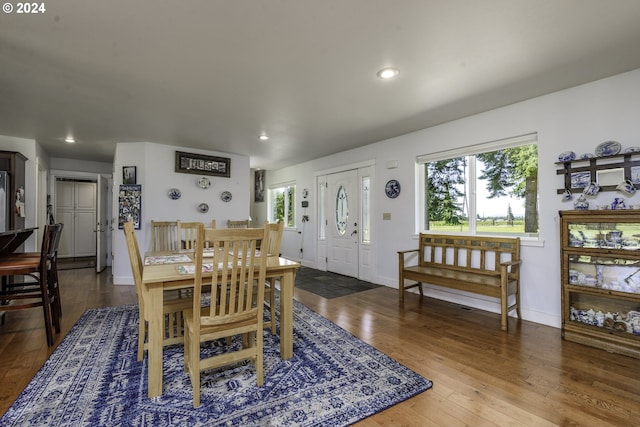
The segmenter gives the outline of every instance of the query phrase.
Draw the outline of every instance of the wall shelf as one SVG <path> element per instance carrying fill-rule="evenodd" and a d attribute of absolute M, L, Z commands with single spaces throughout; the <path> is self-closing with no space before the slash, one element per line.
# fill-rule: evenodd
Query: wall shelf
<path fill-rule="evenodd" d="M 603 157 L 596 157 L 589 159 L 579 159 L 563 162 L 555 162 L 560 167 L 557 171 L 557 175 L 564 175 L 564 188 L 557 189 L 557 194 L 561 194 L 567 189 L 578 190 L 585 187 L 575 183 L 585 182 L 585 177 L 588 176 L 587 184 L 593 181 L 597 182 L 597 172 L 602 171 L 620 169 L 624 169 L 624 178 L 632 180 L 636 189 L 640 189 L 640 153 L 627 153 Z M 614 185 L 600 185 L 602 191 L 615 191 L 617 183 Z"/>

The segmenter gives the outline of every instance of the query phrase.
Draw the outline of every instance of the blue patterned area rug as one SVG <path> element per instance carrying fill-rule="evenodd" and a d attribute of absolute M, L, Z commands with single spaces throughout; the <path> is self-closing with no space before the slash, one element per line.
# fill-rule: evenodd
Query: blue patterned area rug
<path fill-rule="evenodd" d="M 183 348 L 179 345 L 166 347 L 164 353 L 164 392 L 161 397 L 147 399 L 146 362 L 136 362 L 136 347 L 138 315 L 136 305 L 90 310 L 85 313 L 23 392 L 0 420 L 0 426 L 233 426 L 346 426 L 431 388 L 432 383 L 352 335 L 294 300 L 294 357 L 287 361 L 280 360 L 279 339 L 265 330 L 264 354 L 265 382 L 262 387 L 256 387 L 255 370 L 251 363 L 244 363 L 225 369 L 207 371 L 202 374 L 201 408 L 193 409 L 190 379 L 183 371 Z M 202 352 L 220 352 L 223 347 L 211 344 Z"/>

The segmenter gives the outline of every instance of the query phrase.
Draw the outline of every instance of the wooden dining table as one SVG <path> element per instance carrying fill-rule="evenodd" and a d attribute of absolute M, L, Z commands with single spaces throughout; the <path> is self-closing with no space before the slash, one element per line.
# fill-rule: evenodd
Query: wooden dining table
<path fill-rule="evenodd" d="M 194 286 L 194 276 L 190 274 L 185 274 L 178 271 L 179 265 L 193 264 L 193 261 L 164 263 L 157 257 L 164 255 L 151 253 L 146 255 L 142 278 L 146 315 L 148 322 L 148 397 L 161 396 L 163 389 L 163 340 L 164 330 L 163 295 L 165 290 L 187 289 Z M 275 256 L 269 256 L 267 262 L 266 278 L 280 278 L 280 355 L 283 360 L 290 359 L 293 355 L 293 291 L 296 271 L 301 265 L 297 262 Z"/>

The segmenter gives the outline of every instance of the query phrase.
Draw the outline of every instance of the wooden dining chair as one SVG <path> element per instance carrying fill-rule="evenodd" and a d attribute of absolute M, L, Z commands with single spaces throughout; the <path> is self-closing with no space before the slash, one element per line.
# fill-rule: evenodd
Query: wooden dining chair
<path fill-rule="evenodd" d="M 0 273 L 3 277 L 3 285 L 0 294 L 0 301 L 3 305 L 1 311 L 12 311 L 38 307 L 43 307 L 43 311 L 45 326 L 45 332 L 48 346 L 54 345 L 53 330 L 60 333 L 60 320 L 61 310 L 59 300 L 59 291 L 57 287 L 57 273 L 55 287 L 53 281 L 53 268 L 57 268 L 55 261 L 59 241 L 63 226 L 62 224 L 45 225 L 41 247 L 40 255 L 35 257 L 31 254 L 11 255 L 0 260 Z M 36 281 L 7 283 L 7 278 L 11 276 L 23 276 L 32 278 Z"/>
<path fill-rule="evenodd" d="M 177 221 L 177 230 L 178 238 L 180 245 L 181 249 L 194 250 L 196 242 L 198 226 L 203 223 L 199 222 L 187 222 Z"/>
<path fill-rule="evenodd" d="M 256 369 L 256 382 L 259 387 L 264 382 L 263 363 L 263 317 L 264 289 L 267 257 L 257 250 L 259 240 L 268 242 L 269 236 L 264 228 L 232 229 L 205 229 L 200 226 L 195 253 L 195 279 L 193 308 L 185 311 L 185 371 L 189 373 L 193 390 L 193 407 L 200 406 L 200 371 L 224 366 L 245 360 L 252 360 Z M 230 338 L 241 334 L 243 344 L 241 349 L 237 350 L 230 348 L 225 353 L 201 359 L 200 343 L 227 338 L 227 346 Z M 214 257 L 207 271 L 203 272 L 203 241 L 212 241 Z M 215 283 L 211 288 L 211 306 L 205 308 L 201 307 L 200 298 L 204 283 Z"/>
<path fill-rule="evenodd" d="M 124 225 L 124 232 L 126 239 L 130 262 L 134 280 L 138 300 L 139 314 L 139 330 L 137 354 L 137 360 L 142 362 L 144 355 L 144 350 L 148 350 L 147 339 L 147 328 L 148 316 L 144 296 L 142 280 L 143 262 L 141 257 L 137 240 L 135 234 L 133 222 L 126 222 Z M 192 298 L 180 294 L 176 291 L 165 291 L 163 301 L 163 314 L 165 318 L 165 330 L 163 342 L 163 346 L 181 343 L 183 342 L 183 310 L 191 308 L 192 304 Z"/>
<path fill-rule="evenodd" d="M 175 251 L 180 249 L 180 241 L 178 231 L 178 221 L 157 221 L 151 220 L 151 251 L 154 252 Z"/>
<path fill-rule="evenodd" d="M 228 220 L 227 223 L 227 228 L 249 228 L 250 222 L 249 218 L 245 220 Z"/>
<path fill-rule="evenodd" d="M 268 247 L 261 243 L 261 251 L 267 251 L 267 256 L 274 257 L 279 257 L 284 227 L 284 221 L 280 221 L 276 223 L 270 223 L 266 220 L 264 226 L 270 236 L 268 243 Z M 275 309 L 275 286 L 276 278 L 267 278 L 265 286 L 265 306 L 268 300 L 268 307 L 270 314 L 270 322 L 265 323 L 265 327 L 269 327 L 273 336 L 276 334 Z"/>

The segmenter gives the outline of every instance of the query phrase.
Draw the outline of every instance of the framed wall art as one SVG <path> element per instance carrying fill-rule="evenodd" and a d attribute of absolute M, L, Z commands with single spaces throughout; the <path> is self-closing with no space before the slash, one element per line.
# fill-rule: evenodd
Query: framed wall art
<path fill-rule="evenodd" d="M 200 154 L 193 154 L 184 152 L 176 151 L 175 158 L 175 172 L 180 173 L 185 173 L 226 177 L 230 177 L 230 159 L 228 158 L 204 155 Z"/>
<path fill-rule="evenodd" d="M 624 168 L 616 168 L 612 169 L 600 170 L 596 171 L 596 178 L 598 185 L 603 186 L 609 186 L 607 185 L 616 186 L 625 179 Z"/>
<path fill-rule="evenodd" d="M 136 166 L 124 166 L 123 169 L 123 184 L 136 184 Z"/>
<path fill-rule="evenodd" d="M 119 190 L 119 203 L 118 228 L 123 230 L 124 222 L 133 221 L 135 229 L 141 229 L 141 185 L 120 185 Z"/>
<path fill-rule="evenodd" d="M 265 173 L 265 169 L 260 169 L 255 171 L 254 176 L 255 185 L 254 186 L 254 202 L 264 202 L 264 195 Z"/>

